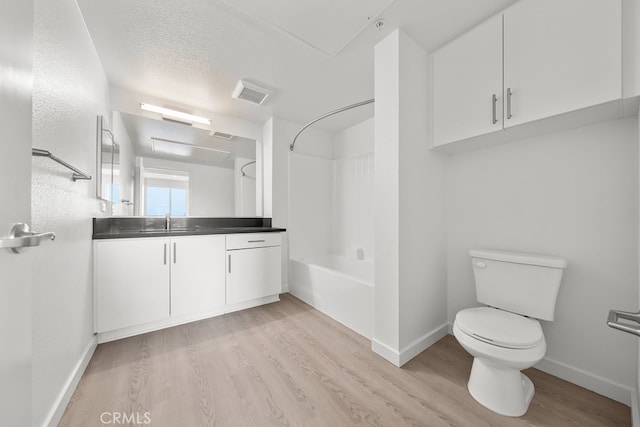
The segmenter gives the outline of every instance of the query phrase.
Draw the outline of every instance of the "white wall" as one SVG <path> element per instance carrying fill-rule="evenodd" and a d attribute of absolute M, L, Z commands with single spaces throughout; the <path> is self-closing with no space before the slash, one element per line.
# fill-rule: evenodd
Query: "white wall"
<path fill-rule="evenodd" d="M 335 179 L 333 186 L 334 197 L 333 220 L 333 248 L 332 253 L 346 256 L 352 259 L 356 259 L 358 249 L 362 249 L 366 260 L 373 261 L 374 251 L 374 119 L 372 118 L 337 133 L 334 137 Z"/>
<path fill-rule="evenodd" d="M 262 146 L 262 154 L 264 161 L 264 180 L 263 185 L 264 207 L 264 216 L 272 218 L 273 227 L 288 228 L 290 211 L 289 200 L 289 157 L 290 153 L 289 146 L 302 125 L 273 117 L 266 122 L 263 127 Z M 308 154 L 331 159 L 333 149 L 330 134 L 314 129 L 307 129 L 304 135 L 300 137 L 296 146 L 296 153 Z M 283 258 L 282 263 L 282 273 L 283 292 L 288 292 L 289 233 L 284 233 L 282 241 Z M 305 197 L 312 197 L 308 193 Z"/>
<path fill-rule="evenodd" d="M 189 194 L 190 216 L 211 217 L 234 217 L 235 211 L 234 170 L 204 165 L 151 158 L 144 158 L 144 168 L 158 168 L 182 171 L 188 172 L 190 189 Z"/>
<path fill-rule="evenodd" d="M 632 389 L 636 352 L 634 340 L 607 327 L 606 318 L 610 308 L 635 310 L 638 297 L 638 143 L 636 118 L 610 122 L 515 142 L 452 156 L 448 163 L 448 318 L 451 323 L 460 309 L 476 306 L 474 282 L 468 252 L 470 248 L 491 248 L 556 255 L 566 258 L 569 264 L 560 289 L 554 323 L 542 322 L 548 348 L 545 360 L 538 366 L 559 376 L 577 375 L 571 381 L 591 381 L 582 385 L 628 403 L 624 388 Z"/>
<path fill-rule="evenodd" d="M 632 420 L 633 426 L 640 426 L 640 339 L 632 338 L 636 343 L 636 371 L 634 392 L 632 395 L 632 400 L 631 404 L 632 410 Z M 639 251 L 638 265 L 639 271 L 638 292 L 637 309 L 640 309 L 640 249 Z M 640 147 L 640 111 L 638 111 L 638 118 L 639 116 L 637 132 L 638 131 L 637 143 Z M 640 214 L 638 218 L 639 224 L 638 246 L 640 247 Z M 639 204 L 640 202 L 640 182 L 639 184 Z M 640 165 L 640 157 L 638 160 Z M 634 310 L 632 311 L 636 312 L 639 310 Z M 639 207 L 639 213 L 640 211 L 640 205 Z M 640 154 L 640 148 L 639 151 L 639 156 Z"/>
<path fill-rule="evenodd" d="M 373 261 L 373 175 L 374 123 L 372 118 L 333 135 L 308 129 L 298 138 L 302 143 L 296 146 L 295 152 L 289 154 L 289 208 L 288 227 L 290 238 L 290 257 L 297 258 L 314 255 L 339 254 L 348 256 L 355 261 L 357 248 L 363 249 L 366 259 Z M 311 136 L 306 139 L 306 131 L 310 131 Z M 332 160 L 337 153 L 340 157 Z M 299 127 L 291 129 L 297 131 Z"/>
<path fill-rule="evenodd" d="M 92 252 L 92 216 L 101 216 L 95 196 L 95 181 L 72 181 L 70 171 L 46 158 L 33 158 L 32 203 L 33 229 L 56 232 L 56 240 L 33 251 L 33 426 L 52 421 L 54 425 L 61 413 L 52 413 L 61 400 L 64 411 L 67 381 L 71 381 L 85 356 L 90 355 L 95 345 L 93 333 Z M 92 176 L 96 175 L 96 115 L 109 115 L 108 84 L 100 62 L 75 1 L 71 0 L 36 0 L 34 4 L 34 81 L 33 104 L 33 146 L 47 150 Z"/>
<path fill-rule="evenodd" d="M 289 171 L 289 203 L 290 213 L 287 228 L 289 232 L 289 252 L 291 258 L 299 258 L 316 255 L 323 255 L 332 253 L 333 208 L 334 200 L 334 165 L 332 160 L 295 152 L 290 154 Z"/>
<path fill-rule="evenodd" d="M 372 349 L 399 367 L 446 334 L 445 199 L 445 163 L 443 156 L 427 149 L 428 130 L 425 118 L 429 117 L 428 102 L 428 72 L 427 55 L 414 41 L 397 29 L 375 47 L 375 299 L 375 322 Z"/>

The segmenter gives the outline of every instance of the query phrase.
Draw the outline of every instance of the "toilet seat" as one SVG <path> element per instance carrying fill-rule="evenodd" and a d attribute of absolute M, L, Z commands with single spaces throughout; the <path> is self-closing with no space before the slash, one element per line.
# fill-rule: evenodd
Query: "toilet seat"
<path fill-rule="evenodd" d="M 529 349 L 540 345 L 544 340 L 543 332 L 537 320 L 512 313 L 489 307 L 478 307 L 463 310 L 457 313 L 455 322 L 460 331 L 473 338 L 497 346 L 512 349 Z"/>

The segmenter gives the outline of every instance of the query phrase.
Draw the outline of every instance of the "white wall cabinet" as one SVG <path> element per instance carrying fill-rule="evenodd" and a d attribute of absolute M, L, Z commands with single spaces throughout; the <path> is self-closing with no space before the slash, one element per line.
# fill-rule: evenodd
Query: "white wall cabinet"
<path fill-rule="evenodd" d="M 506 109 L 505 128 L 615 100 L 621 98 L 622 65 L 621 60 L 621 2 L 617 0 L 523 0 L 504 11 L 504 66 L 505 106 L 509 104 L 507 90 L 511 92 L 511 113 Z"/>
<path fill-rule="evenodd" d="M 170 315 L 175 316 L 201 312 L 208 312 L 225 306 L 225 235 L 209 235 L 207 236 L 191 236 L 179 237 L 171 239 L 171 262 L 170 266 L 171 276 L 170 284 L 171 294 Z"/>
<path fill-rule="evenodd" d="M 433 71 L 432 109 L 433 121 L 433 137 L 435 145 L 439 145 L 501 130 L 503 126 L 502 117 L 502 95 L 503 91 L 502 72 L 502 15 L 498 15 L 469 31 L 434 53 L 432 57 Z"/>
<path fill-rule="evenodd" d="M 621 0 L 521 0 L 506 10 L 434 52 L 432 56 L 432 107 L 433 145 L 437 146 L 478 136 L 620 99 L 622 75 L 621 64 Z"/>
<path fill-rule="evenodd" d="M 228 235 L 227 242 L 226 304 L 231 306 L 281 293 L 281 238 L 279 234 L 271 233 L 269 234 L 250 234 Z"/>
<path fill-rule="evenodd" d="M 94 245 L 95 304 L 96 310 L 96 332 L 103 332 L 166 319 L 170 314 L 170 268 L 169 261 L 170 239 L 145 238 L 141 239 L 112 240 L 96 241 Z"/>

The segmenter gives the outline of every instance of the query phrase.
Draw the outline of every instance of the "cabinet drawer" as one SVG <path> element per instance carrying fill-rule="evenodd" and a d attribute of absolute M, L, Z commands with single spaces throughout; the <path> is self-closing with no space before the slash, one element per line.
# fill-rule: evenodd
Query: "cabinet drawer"
<path fill-rule="evenodd" d="M 237 234 L 226 235 L 226 249 L 228 250 L 252 248 L 279 246 L 281 245 L 281 237 L 280 233 L 241 233 Z"/>

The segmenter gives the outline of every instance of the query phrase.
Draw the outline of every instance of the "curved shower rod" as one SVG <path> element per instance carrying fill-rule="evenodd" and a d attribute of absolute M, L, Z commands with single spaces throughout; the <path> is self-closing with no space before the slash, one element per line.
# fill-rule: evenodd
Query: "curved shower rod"
<path fill-rule="evenodd" d="M 375 102 L 375 98 L 373 98 L 368 100 L 360 102 L 340 108 L 325 114 L 315 119 L 303 126 L 300 130 L 295 136 L 292 143 L 290 145 L 290 151 L 294 151 L 295 144 L 298 137 L 303 131 L 316 122 L 333 115 L 347 110 L 369 104 Z"/>
<path fill-rule="evenodd" d="M 246 176 L 246 173 L 244 172 L 244 168 L 248 166 L 256 163 L 255 159 L 254 161 L 251 161 L 243 165 L 240 170 L 241 170 L 242 176 Z"/>

